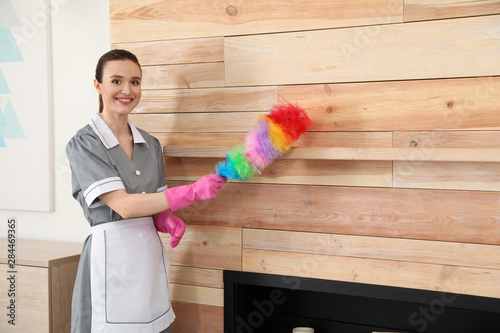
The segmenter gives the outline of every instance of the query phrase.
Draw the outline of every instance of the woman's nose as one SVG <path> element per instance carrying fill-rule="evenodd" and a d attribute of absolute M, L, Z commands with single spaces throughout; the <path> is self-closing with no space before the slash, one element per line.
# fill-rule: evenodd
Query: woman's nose
<path fill-rule="evenodd" d="M 122 92 L 123 94 L 127 94 L 127 95 L 131 93 L 132 91 L 132 90 L 129 84 L 124 84 L 122 87 Z"/>

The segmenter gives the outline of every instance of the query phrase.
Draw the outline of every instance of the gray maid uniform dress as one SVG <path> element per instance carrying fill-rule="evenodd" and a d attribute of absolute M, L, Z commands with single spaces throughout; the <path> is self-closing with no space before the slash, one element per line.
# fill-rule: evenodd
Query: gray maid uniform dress
<path fill-rule="evenodd" d="M 98 332 L 115 333 L 157 333 L 168 329 L 175 318 L 170 302 L 168 286 L 169 262 L 151 216 L 131 219 L 124 219 L 98 199 L 99 195 L 124 188 L 128 193 L 151 193 L 165 191 L 166 185 L 161 146 L 158 140 L 147 133 L 137 128 L 129 121 L 129 126 L 133 135 L 134 143 L 133 157 L 131 160 L 119 145 L 115 136 L 97 113 L 88 125 L 77 132 L 67 145 L 66 150 L 72 172 L 72 192 L 75 199 L 79 201 L 85 216 L 92 228 L 91 234 L 84 242 L 73 293 L 71 326 L 73 333 L 94 333 Z"/>

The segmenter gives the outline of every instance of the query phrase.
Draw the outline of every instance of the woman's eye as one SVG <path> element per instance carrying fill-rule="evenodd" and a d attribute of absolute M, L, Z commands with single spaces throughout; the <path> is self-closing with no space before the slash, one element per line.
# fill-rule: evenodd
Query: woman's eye
<path fill-rule="evenodd" d="M 135 85 L 140 85 L 141 82 L 139 81 L 132 81 L 132 84 Z"/>
<path fill-rule="evenodd" d="M 121 83 L 120 80 L 115 79 L 111 81 L 113 82 L 111 83 L 116 84 L 120 84 Z"/>

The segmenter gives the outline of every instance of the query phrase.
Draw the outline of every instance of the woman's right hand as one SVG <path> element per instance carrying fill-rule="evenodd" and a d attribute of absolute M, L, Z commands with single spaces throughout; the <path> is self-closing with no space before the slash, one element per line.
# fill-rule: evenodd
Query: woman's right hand
<path fill-rule="evenodd" d="M 193 184 L 174 187 L 172 188 L 167 188 L 164 192 L 170 208 L 173 212 L 193 204 L 198 201 L 214 199 L 227 180 L 227 178 L 214 174 L 204 176 Z"/>

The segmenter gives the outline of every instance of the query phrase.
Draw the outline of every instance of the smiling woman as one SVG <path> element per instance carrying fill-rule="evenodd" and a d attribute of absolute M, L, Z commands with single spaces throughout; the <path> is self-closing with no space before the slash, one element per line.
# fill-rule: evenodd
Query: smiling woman
<path fill-rule="evenodd" d="M 99 112 L 102 113 L 104 109 L 103 94 L 107 94 L 109 86 L 109 93 L 114 93 L 116 94 L 133 92 L 135 96 L 123 96 L 127 99 L 134 98 L 136 102 L 132 109 L 138 104 L 141 96 L 141 88 L 142 70 L 136 56 L 128 51 L 122 50 L 115 50 L 107 53 L 101 57 L 97 65 L 95 74 L 94 85 L 99 95 Z M 103 91 L 104 87 L 106 92 Z M 113 98 L 114 94 L 110 97 Z M 125 90 L 124 92 L 120 90 Z"/>
<path fill-rule="evenodd" d="M 129 333 L 140 331 L 146 333 L 170 332 L 169 328 L 175 317 L 171 306 L 168 286 L 170 262 L 156 231 L 168 232 L 172 237 L 170 245 L 174 247 L 178 245 L 185 231 L 185 224 L 181 219 L 173 215 L 172 211 L 183 208 L 197 201 L 214 199 L 226 179 L 217 175 L 206 175 L 193 184 L 167 189 L 160 142 L 154 137 L 133 125 L 128 117 L 140 101 L 142 70 L 136 56 L 125 50 L 112 50 L 101 57 L 97 65 L 94 86 L 100 97 L 100 109 L 88 125 L 78 131 L 68 144 L 66 150 L 72 173 L 73 197 L 81 204 L 85 216 L 92 227 L 91 234 L 84 243 L 72 299 L 72 333 L 114 332 Z"/>
<path fill-rule="evenodd" d="M 127 125 L 128 114 L 138 105 L 141 97 L 141 69 L 137 59 L 131 59 L 117 60 L 105 62 L 104 69 L 98 69 L 100 75 L 94 79 L 94 86 L 100 97 L 100 105 L 102 105 L 101 116 L 104 121 L 115 134 L 118 140 L 119 144 L 129 157 L 132 158 L 133 150 L 133 137 Z"/>

